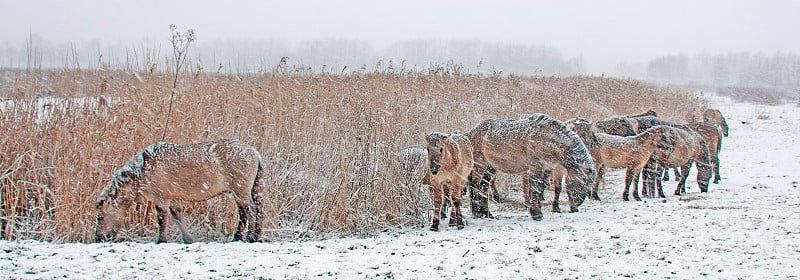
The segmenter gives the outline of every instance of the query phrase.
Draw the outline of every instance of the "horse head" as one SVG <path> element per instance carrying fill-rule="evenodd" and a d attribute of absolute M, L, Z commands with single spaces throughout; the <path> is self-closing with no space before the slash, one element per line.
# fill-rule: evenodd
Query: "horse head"
<path fill-rule="evenodd" d="M 430 171 L 432 175 L 436 175 L 441 167 L 441 162 L 446 148 L 445 142 L 449 136 L 449 134 L 443 134 L 439 132 L 434 132 L 426 135 L 429 165 Z"/>
<path fill-rule="evenodd" d="M 130 207 L 133 203 L 134 196 L 132 184 L 135 184 L 141 176 L 144 166 L 153 159 L 153 151 L 147 150 L 133 157 L 129 162 L 116 172 L 115 172 L 110 181 L 105 187 L 96 202 L 95 207 L 98 212 L 96 235 L 96 242 L 114 241 L 118 231 L 122 224 L 126 209 Z"/>

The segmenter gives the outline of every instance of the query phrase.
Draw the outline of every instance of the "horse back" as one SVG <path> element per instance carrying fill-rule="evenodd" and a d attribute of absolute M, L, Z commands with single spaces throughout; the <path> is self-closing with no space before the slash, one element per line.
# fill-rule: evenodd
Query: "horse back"
<path fill-rule="evenodd" d="M 151 197 L 160 197 L 193 201 L 201 201 L 225 192 L 232 191 L 243 194 L 249 194 L 254 184 L 261 159 L 260 154 L 252 147 L 238 140 L 232 139 L 193 144 L 177 145 L 170 145 L 166 147 L 156 156 L 146 182 L 153 186 L 148 190 L 152 192 Z"/>

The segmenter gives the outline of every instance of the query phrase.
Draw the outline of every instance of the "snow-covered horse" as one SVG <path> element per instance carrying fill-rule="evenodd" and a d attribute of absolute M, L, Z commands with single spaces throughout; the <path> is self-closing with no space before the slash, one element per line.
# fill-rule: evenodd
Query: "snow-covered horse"
<path fill-rule="evenodd" d="M 727 137 L 729 134 L 729 128 L 726 121 L 724 117 L 719 110 L 715 109 L 707 109 L 704 113 L 703 118 L 705 122 L 711 123 L 715 125 L 721 129 L 724 136 Z"/>
<path fill-rule="evenodd" d="M 600 181 L 603 177 L 605 168 L 626 168 L 625 187 L 623 193 L 623 200 L 628 200 L 630 186 L 633 185 L 633 196 L 635 200 L 640 200 L 637 188 L 639 175 L 657 147 L 661 137 L 665 132 L 666 126 L 654 126 L 636 135 L 626 137 L 598 132 L 591 129 L 588 123 L 580 121 L 569 121 L 568 126 L 582 138 L 587 146 L 593 159 L 598 172 L 592 190 L 592 196 L 599 200 L 597 194 Z"/>
<path fill-rule="evenodd" d="M 185 243 L 191 243 L 192 239 L 184 228 L 181 215 L 182 207 L 178 201 L 203 201 L 224 193 L 232 193 L 239 210 L 239 223 L 233 238 L 236 241 L 244 240 L 254 243 L 259 237 L 261 230 L 264 179 L 262 157 L 256 149 L 236 139 L 229 139 L 202 143 L 181 145 L 158 142 L 148 147 L 136 155 L 113 175 L 97 200 L 96 205 L 99 212 L 96 239 L 100 242 L 114 239 L 122 223 L 126 209 L 133 205 L 137 196 L 142 195 L 153 202 L 157 211 L 159 230 L 158 243 L 167 242 L 165 233 L 167 213 L 171 213 L 182 234 L 182 238 Z M 248 225 L 250 229 L 245 238 L 244 233 Z"/>
<path fill-rule="evenodd" d="M 484 175 L 490 167 L 505 173 L 522 175 L 523 195 L 531 216 L 535 220 L 539 220 L 543 217 L 540 207 L 541 194 L 550 180 L 547 175 L 559 165 L 567 170 L 566 189 L 570 202 L 570 212 L 576 212 L 584 200 L 590 185 L 594 182 L 596 170 L 586 147 L 578 136 L 559 121 L 542 114 L 534 114 L 527 118 L 516 120 L 493 119 L 484 121 L 466 133 L 473 145 L 474 165 L 470 181 L 471 193 L 475 193 L 475 187 L 484 193 L 488 182 Z M 472 196 L 473 215 L 477 217 L 490 217 L 487 197 L 477 198 Z"/>
<path fill-rule="evenodd" d="M 681 167 L 681 172 L 680 181 L 675 191 L 675 195 L 680 195 L 685 192 L 685 183 L 691 167 L 693 163 L 698 167 L 697 181 L 701 192 L 707 192 L 709 183 L 712 173 L 712 161 L 710 155 L 708 146 L 703 138 L 688 126 L 680 126 L 672 127 L 664 126 L 666 130 L 659 143 L 657 148 L 646 165 L 643 173 L 645 184 L 648 189 L 648 195 L 652 198 L 655 194 L 653 189 L 657 188 L 660 197 L 664 197 L 660 176 L 665 168 L 672 168 Z"/>
<path fill-rule="evenodd" d="M 439 228 L 440 216 L 444 206 L 444 201 L 443 196 L 449 194 L 452 205 L 449 226 L 455 226 L 459 229 L 463 229 L 464 225 L 462 214 L 460 209 L 462 192 L 464 187 L 468 184 L 468 178 L 473 166 L 473 153 L 472 146 L 469 139 L 462 134 L 455 133 L 451 134 L 444 134 L 437 132 L 426 135 L 429 172 L 430 170 L 429 179 L 433 194 L 434 209 L 433 222 L 430 229 L 437 232 Z"/>

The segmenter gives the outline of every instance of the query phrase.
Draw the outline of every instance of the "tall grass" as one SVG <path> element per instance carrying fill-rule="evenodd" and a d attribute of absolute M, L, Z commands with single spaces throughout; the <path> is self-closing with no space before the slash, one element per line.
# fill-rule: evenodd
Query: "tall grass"
<path fill-rule="evenodd" d="M 592 77 L 535 77 L 468 75 L 455 70 L 440 69 L 426 73 L 383 71 L 338 75 L 278 72 L 274 73 L 221 74 L 198 71 L 182 74 L 165 140 L 169 142 L 186 143 L 225 138 L 239 138 L 257 147 L 267 161 L 268 186 L 264 222 L 266 239 L 294 238 L 330 234 L 367 235 L 396 227 L 417 227 L 427 221 L 431 207 L 428 190 L 404 182 L 395 155 L 405 147 L 422 144 L 424 135 L 432 131 L 465 131 L 487 118 L 518 118 L 534 113 L 545 113 L 561 120 L 577 116 L 594 119 L 655 109 L 666 119 L 679 121 L 688 111 L 699 111 L 705 102 L 682 89 L 656 86 L 638 81 Z M 163 71 L 127 71 L 84 71 L 78 70 L 38 71 L 4 70 L 0 96 L 6 98 L 0 119 L 0 232 L 3 239 L 32 239 L 62 242 L 92 242 L 97 212 L 93 204 L 112 173 L 142 148 L 160 140 L 172 88 L 171 77 Z M 233 199 L 224 195 L 208 201 L 188 204 L 189 230 L 202 240 L 227 240 L 238 220 Z M 128 213 L 122 236 L 135 240 L 153 240 L 157 226 L 153 204 L 142 199 Z M 45 94 L 62 98 L 46 120 L 41 120 L 37 99 Z"/>

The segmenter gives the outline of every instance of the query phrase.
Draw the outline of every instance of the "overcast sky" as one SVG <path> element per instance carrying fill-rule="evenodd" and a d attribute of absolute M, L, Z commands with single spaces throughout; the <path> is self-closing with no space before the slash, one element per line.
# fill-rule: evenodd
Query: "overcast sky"
<path fill-rule="evenodd" d="M 681 52 L 692 54 L 702 51 L 721 53 L 733 51 L 800 52 L 800 1 L 484 1 L 239 1 L 155 0 L 121 1 L 0 0 L 0 44 L 21 45 L 30 32 L 55 43 L 95 40 L 111 44 L 132 44 L 149 40 L 167 40 L 171 22 L 183 29 L 192 28 L 197 31 L 198 41 L 229 38 L 281 39 L 291 42 L 334 37 L 366 40 L 379 49 L 393 42 L 408 39 L 473 39 L 552 46 L 558 49 L 567 57 L 582 55 L 593 72 L 601 71 L 621 61 L 644 63 L 653 57 Z"/>

